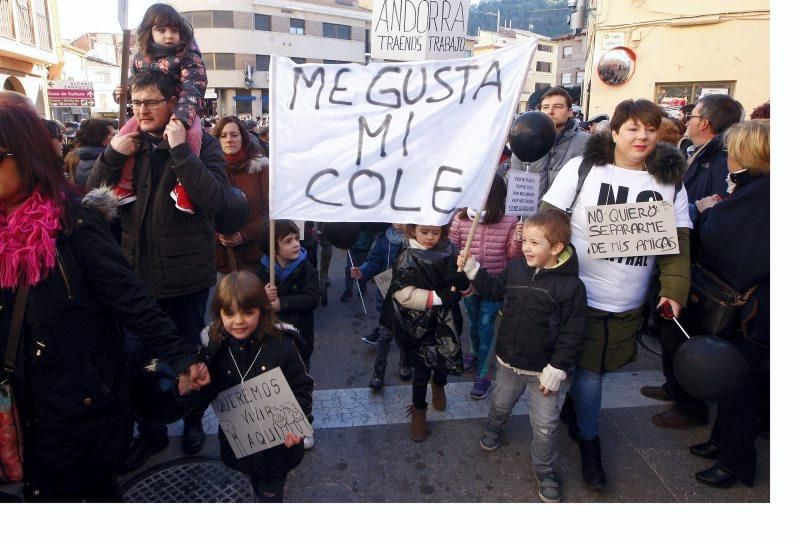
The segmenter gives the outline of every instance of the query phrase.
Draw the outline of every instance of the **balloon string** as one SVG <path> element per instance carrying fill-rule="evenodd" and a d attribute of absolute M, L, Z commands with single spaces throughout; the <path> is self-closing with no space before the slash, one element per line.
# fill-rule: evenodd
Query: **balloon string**
<path fill-rule="evenodd" d="M 673 317 L 673 320 L 683 333 L 686 337 L 688 339 L 690 339 L 691 338 L 678 321 L 677 318 Z"/>
<path fill-rule="evenodd" d="M 354 280 L 359 297 L 360 298 L 364 314 L 364 315 L 368 315 L 366 309 L 363 296 L 360 288 L 360 284 L 358 280 L 354 278 Z M 350 261 L 351 270 L 355 268 L 353 260 L 349 248 L 347 254 Z"/>

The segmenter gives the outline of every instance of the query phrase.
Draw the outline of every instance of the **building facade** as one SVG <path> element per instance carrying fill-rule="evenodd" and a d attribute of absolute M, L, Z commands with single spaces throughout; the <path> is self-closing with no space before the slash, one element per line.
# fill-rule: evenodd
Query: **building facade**
<path fill-rule="evenodd" d="M 674 112 L 683 104 L 696 102 L 703 94 L 726 93 L 742 103 L 747 113 L 770 98 L 770 2 L 766 0 L 742 0 L 732 3 L 725 0 L 651 0 L 645 3 L 618 2 L 610 0 L 592 0 L 588 25 L 589 52 L 585 70 L 591 77 L 584 94 L 585 115 L 611 113 L 620 101 L 630 98 L 643 98 L 655 101 L 669 112 Z M 616 47 L 623 47 L 635 56 L 635 69 L 627 81 L 616 85 L 604 83 L 598 71 L 598 65 L 605 54 Z"/>
<path fill-rule="evenodd" d="M 0 89 L 15 91 L 26 95 L 31 99 L 42 117 L 47 115 L 49 110 L 46 89 L 49 67 L 56 66 L 61 62 L 60 37 L 56 0 L 0 0 Z"/>
<path fill-rule="evenodd" d="M 307 1 L 245 0 L 229 0 L 224 3 L 225 10 L 209 10 L 209 3 L 204 0 L 175 0 L 171 3 L 191 22 L 207 68 L 208 80 L 206 99 L 208 113 L 218 115 L 241 114 L 255 117 L 267 115 L 269 100 L 269 66 L 271 55 L 290 57 L 297 63 L 328 63 L 365 62 L 369 54 L 369 31 L 371 23 L 371 12 L 352 0 L 311 0 Z"/>
<path fill-rule="evenodd" d="M 477 38 L 477 42 L 474 46 L 474 54 L 478 55 L 490 52 L 502 47 L 509 46 L 538 39 L 537 45 L 518 103 L 517 112 L 521 113 L 527 110 L 528 99 L 533 92 L 542 88 L 556 86 L 557 62 L 557 42 L 545 36 L 522 30 L 506 28 L 500 28 L 499 33 L 480 29 Z"/>
<path fill-rule="evenodd" d="M 577 86 L 582 86 L 584 82 L 585 76 L 586 52 L 586 32 L 584 31 L 577 35 L 569 34 L 553 38 L 557 46 L 556 57 L 556 85 L 564 87 Z"/>

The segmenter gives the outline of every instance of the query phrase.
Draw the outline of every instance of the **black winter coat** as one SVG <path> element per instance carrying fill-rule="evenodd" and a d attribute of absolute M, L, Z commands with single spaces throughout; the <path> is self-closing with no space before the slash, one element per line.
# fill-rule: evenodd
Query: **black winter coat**
<path fill-rule="evenodd" d="M 75 177 L 75 184 L 83 188 L 87 181 L 96 161 L 105 149 L 104 147 L 84 146 L 77 149 L 79 160 L 76 168 Z"/>
<path fill-rule="evenodd" d="M 212 217 L 223 209 L 226 199 L 227 176 L 224 157 L 218 140 L 204 133 L 199 157 L 192 154 L 187 143 L 181 144 L 171 149 L 165 140 L 153 148 L 151 136 L 144 134 L 142 150 L 136 154 L 133 178 L 137 201 L 119 210 L 123 233 L 121 241 L 123 253 L 155 298 L 166 298 L 189 294 L 214 285 L 216 281 L 216 270 L 214 256 L 216 236 Z M 117 183 L 127 157 L 117 152 L 109 145 L 96 162 L 87 182 L 88 189 Z M 194 215 L 175 209 L 175 201 L 169 196 L 178 179 L 181 180 L 195 208 Z M 152 179 L 153 169 L 160 173 L 157 179 Z"/>
<path fill-rule="evenodd" d="M 308 360 L 314 350 L 314 318 L 313 311 L 319 304 L 320 296 L 319 275 L 317 271 L 306 258 L 298 268 L 284 281 L 278 281 L 278 295 L 281 305 L 281 309 L 278 315 L 280 319 L 294 326 L 299 332 L 306 344 L 308 357 L 304 356 L 304 360 Z"/>
<path fill-rule="evenodd" d="M 203 357 L 207 362 L 211 376 L 211 385 L 200 392 L 191 396 L 192 405 L 206 406 L 222 391 L 241 383 L 240 373 L 248 373 L 243 376 L 245 381 L 276 368 L 280 368 L 305 415 L 310 416 L 312 409 L 312 395 L 315 381 L 308 375 L 295 342 L 302 342 L 295 330 L 287 329 L 278 336 L 269 338 L 261 345 L 250 339 L 242 341 L 229 337 L 221 344 L 210 342 L 203 352 Z M 283 476 L 299 464 L 304 456 L 303 442 L 291 448 L 279 445 L 255 454 L 237 459 L 221 427 L 218 431 L 221 458 L 227 466 L 247 474 L 253 478 L 262 481 Z M 237 360 L 232 362 L 228 347 Z M 256 356 L 255 362 L 249 372 L 247 371 Z"/>
<path fill-rule="evenodd" d="M 692 159 L 685 173 L 683 180 L 689 203 L 691 221 L 696 221 L 697 215 L 695 201 L 714 194 L 725 195 L 727 187 L 726 180 L 728 173 L 727 158 L 723 150 L 722 136 L 720 135 L 709 141 L 696 157 Z"/>
<path fill-rule="evenodd" d="M 741 178 L 732 194 L 699 216 L 697 231 L 699 238 L 699 262 L 739 291 L 744 292 L 755 285 L 759 286 L 754 295 L 742 309 L 742 315 L 745 322 L 745 334 L 755 342 L 768 346 L 770 330 L 769 310 L 770 306 L 770 176 L 752 177 L 746 174 L 737 174 Z"/>
<path fill-rule="evenodd" d="M 406 239 L 393 264 L 393 276 L 382 310 L 380 323 L 391 330 L 397 343 L 405 348 L 406 355 L 434 370 L 457 376 L 463 374 L 463 361 L 460 338 L 463 325 L 459 304 L 460 297 L 457 292 L 465 290 L 470 286 L 465 274 L 457 272 L 457 248 L 446 238 L 430 250 L 411 248 Z M 455 286 L 458 290 L 441 304 L 423 311 L 409 309 L 400 305 L 394 296 L 395 292 L 410 286 L 432 291 L 450 292 L 450 287 Z"/>
<path fill-rule="evenodd" d="M 586 297 L 585 286 L 578 276 L 579 266 L 574 247 L 570 245 L 568 249 L 569 255 L 567 261 L 554 268 L 538 270 L 527 265 L 524 257 L 512 259 L 498 278 L 492 278 L 485 269 L 480 268 L 473 283 L 483 296 L 493 301 L 503 301 L 501 322 L 496 341 L 496 354 L 503 362 L 513 367 L 523 370 L 540 372 L 547 364 L 566 371 L 579 360 L 583 346 L 586 329 Z"/>
<path fill-rule="evenodd" d="M 72 205 L 72 225 L 57 237 L 57 265 L 46 278 L 30 288 L 17 367 L 11 381 L 24 409 L 25 433 L 25 481 L 45 497 L 50 491 L 69 496 L 71 490 L 62 488 L 67 475 L 76 474 L 112 472 L 125 452 L 132 434 L 132 414 L 128 373 L 123 357 L 120 323 L 131 329 L 154 351 L 180 371 L 198 360 L 195 347 L 188 345 L 125 260 L 104 219 L 96 208 L 87 208 L 91 203 L 107 211 L 114 206 L 109 197 L 99 198 L 91 193 L 85 197 L 83 208 L 77 200 Z M 0 305 L 0 351 L 4 354 L 16 294 L 10 290 L 3 290 Z M 60 489 L 51 489 L 54 481 L 62 481 Z"/>

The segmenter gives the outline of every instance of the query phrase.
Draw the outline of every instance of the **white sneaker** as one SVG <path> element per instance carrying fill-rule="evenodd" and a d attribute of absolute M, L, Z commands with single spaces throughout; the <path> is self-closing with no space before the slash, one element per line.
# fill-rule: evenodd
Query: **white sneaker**
<path fill-rule="evenodd" d="M 309 435 L 304 437 L 303 441 L 305 450 L 309 450 L 313 448 L 315 444 L 314 436 L 313 435 Z"/>

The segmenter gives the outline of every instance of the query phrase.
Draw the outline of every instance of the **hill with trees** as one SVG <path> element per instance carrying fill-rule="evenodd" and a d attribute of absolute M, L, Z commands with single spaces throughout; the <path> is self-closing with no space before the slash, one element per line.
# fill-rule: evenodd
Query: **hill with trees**
<path fill-rule="evenodd" d="M 473 36 L 477 35 L 478 28 L 494 31 L 497 26 L 497 9 L 500 13 L 500 26 L 529 31 L 550 37 L 554 37 L 566 34 L 570 31 L 568 20 L 570 12 L 566 5 L 566 0 L 482 0 L 477 4 L 471 5 L 468 30 L 469 34 Z"/>

